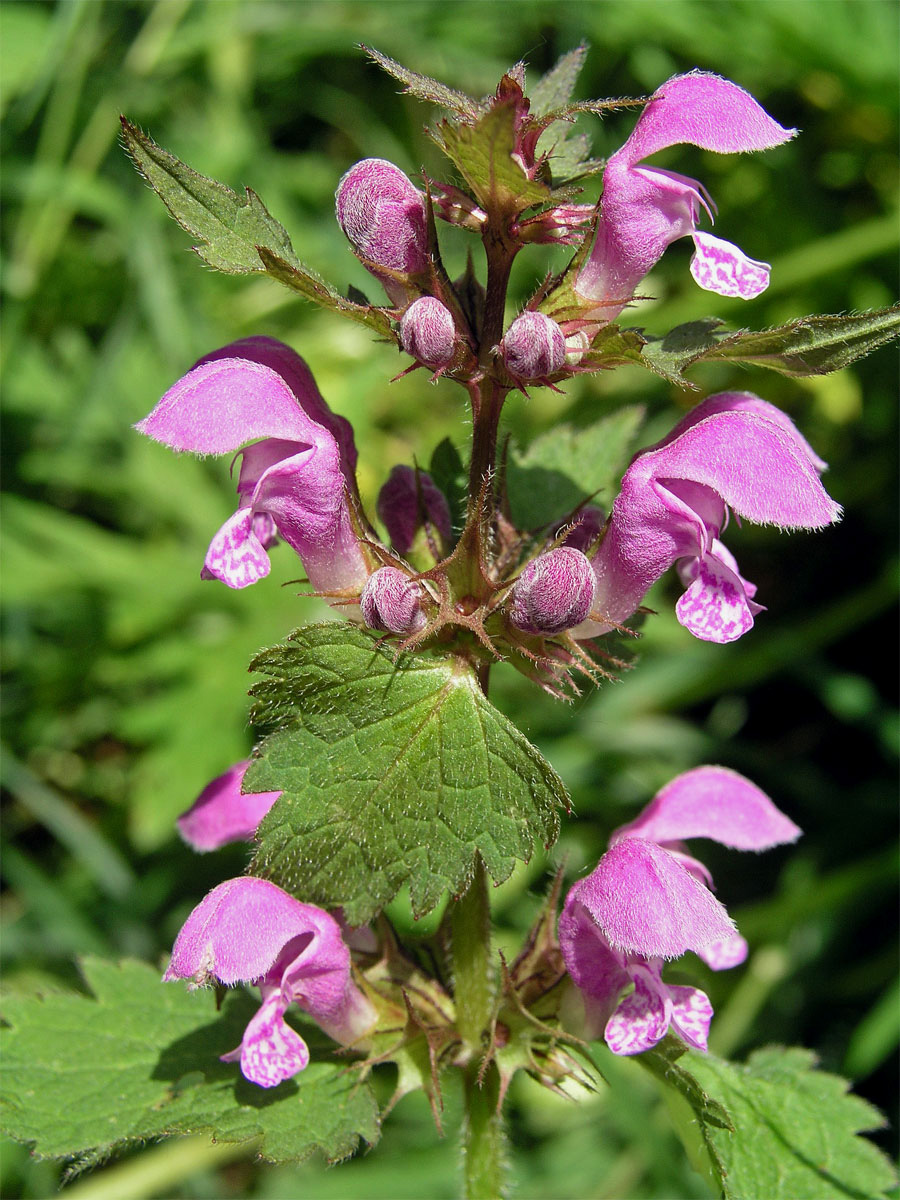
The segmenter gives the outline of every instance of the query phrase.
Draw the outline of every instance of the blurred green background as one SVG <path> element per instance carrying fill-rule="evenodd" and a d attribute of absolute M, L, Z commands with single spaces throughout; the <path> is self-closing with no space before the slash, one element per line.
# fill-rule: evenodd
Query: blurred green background
<path fill-rule="evenodd" d="M 705 182 L 720 206 L 718 233 L 774 265 L 770 291 L 744 308 L 700 292 L 688 277 L 689 244 L 676 244 L 644 287 L 660 298 L 633 319 L 655 333 L 706 312 L 756 328 L 813 312 L 888 305 L 897 294 L 897 9 L 891 0 L 654 0 L 590 2 L 174 0 L 5 3 L 0 6 L 0 99 L 4 120 L 3 581 L 5 855 L 2 927 L 6 989 L 79 986 L 74 956 L 87 952 L 162 960 L 187 912 L 209 887 L 244 868 L 241 846 L 198 859 L 173 837 L 173 821 L 209 778 L 249 751 L 245 669 L 253 651 L 324 611 L 279 585 L 298 573 L 284 547 L 267 582 L 238 594 L 197 577 L 207 541 L 234 503 L 225 463 L 174 456 L 130 429 L 200 354 L 253 332 L 280 336 L 307 357 L 330 404 L 355 424 L 363 495 L 371 500 L 394 462 L 425 461 L 442 436 L 467 437 L 462 394 L 448 383 L 429 388 L 422 372 L 390 385 L 402 362 L 364 330 L 308 306 L 264 278 L 218 276 L 205 268 L 116 145 L 120 111 L 193 166 L 234 186 L 250 183 L 290 232 L 299 256 L 335 283 L 375 290 L 333 222 L 333 188 L 356 159 L 375 155 L 440 176 L 444 167 L 422 127 L 436 115 L 363 60 L 358 41 L 477 95 L 491 90 L 504 68 L 525 57 L 533 78 L 585 38 L 593 47 L 576 96 L 645 95 L 673 73 L 698 66 L 736 79 L 801 138 L 765 156 L 724 158 L 681 147 L 659 161 Z M 749 773 L 807 832 L 799 846 L 760 857 L 708 852 L 720 891 L 754 948 L 748 967 L 718 976 L 687 960 L 716 1005 L 713 1048 L 736 1056 L 770 1040 L 806 1043 L 896 1119 L 898 1014 L 896 959 L 895 354 L 889 350 L 832 377 L 804 382 L 722 365 L 694 371 L 702 390 L 752 388 L 790 413 L 829 463 L 828 490 L 847 508 L 843 525 L 814 536 L 735 528 L 729 542 L 768 608 L 751 634 L 729 648 L 699 644 L 673 621 L 674 580 L 661 591 L 633 674 L 568 708 L 552 702 L 505 668 L 495 671 L 494 700 L 535 739 L 571 788 L 576 810 L 554 854 L 574 874 L 596 861 L 611 827 L 631 817 L 673 773 L 708 760 Z M 707 1191 L 686 1164 L 653 1089 L 633 1062 L 614 1062 L 609 1088 L 574 1105 L 517 1079 L 508 1111 L 519 1197 L 703 1197 Z M 457 1195 L 456 1098 L 449 1089 L 442 1141 L 418 1096 L 401 1101 L 374 1153 L 335 1170 L 273 1168 L 196 1140 L 143 1149 L 76 1182 L 72 1196 L 435 1198 Z M 524 439 L 563 417 L 583 425 L 625 403 L 642 403 L 658 433 L 695 399 L 633 367 L 508 403 L 508 425 Z M 513 950 L 547 885 L 544 859 L 521 869 L 496 895 L 500 945 Z M 61 1171 L 5 1144 L 0 1185 L 4 1197 L 53 1195 Z M 582 120 L 600 156 L 620 146 L 635 118 L 626 113 Z M 539 249 L 520 258 L 515 283 L 520 301 L 559 252 Z M 448 238 L 450 264 L 462 265 L 463 239 Z"/>

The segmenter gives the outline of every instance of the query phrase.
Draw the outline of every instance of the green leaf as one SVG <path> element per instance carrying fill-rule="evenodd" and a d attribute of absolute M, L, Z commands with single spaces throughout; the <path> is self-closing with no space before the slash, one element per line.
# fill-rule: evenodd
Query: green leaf
<path fill-rule="evenodd" d="M 400 342 L 398 336 L 385 309 L 344 298 L 336 293 L 323 281 L 307 269 L 301 268 L 282 258 L 263 245 L 258 248 L 258 256 L 266 271 L 270 276 L 314 303 L 365 325 L 384 337 Z"/>
<path fill-rule="evenodd" d="M 721 340 L 713 353 L 708 353 L 703 357 L 735 360 L 772 369 L 789 376 L 802 377 L 827 374 L 844 368 L 900 335 L 900 304 L 883 309 L 854 314 L 809 316 L 769 330 L 737 333 Z"/>
<path fill-rule="evenodd" d="M 497 883 L 509 877 L 517 858 L 528 861 L 537 843 L 550 846 L 558 836 L 558 806 L 569 804 L 564 787 L 554 771 L 518 730 L 485 699 L 469 666 L 455 658 L 427 653 L 400 657 L 369 633 L 345 622 L 299 628 L 287 643 L 260 654 L 251 667 L 269 677 L 251 690 L 258 700 L 250 717 L 258 724 L 282 726 L 264 741 L 244 780 L 248 791 L 283 791 L 258 830 L 259 848 L 251 870 L 270 878 L 305 901 L 328 907 L 342 906 L 351 925 L 368 921 L 408 882 L 413 911 L 418 917 L 432 910 L 445 890 L 458 895 L 468 885 L 478 854 Z"/>
<path fill-rule="evenodd" d="M 38 1157 L 100 1156 L 117 1146 L 173 1134 L 203 1133 L 231 1143 L 260 1138 L 259 1154 L 274 1162 L 301 1161 L 318 1149 L 332 1162 L 350 1155 L 362 1139 L 373 1144 L 378 1138 L 377 1108 L 370 1090 L 344 1063 L 313 1061 L 303 1073 L 273 1089 L 262 1089 L 242 1078 L 238 1065 L 219 1062 L 219 1056 L 239 1045 L 244 1028 L 258 1006 L 244 990 L 229 992 L 218 1014 L 213 990 L 188 991 L 184 984 L 161 984 L 159 970 L 134 960 L 116 964 L 90 957 L 81 966 L 92 995 L 69 993 L 5 997 L 2 1014 L 11 1027 L 2 1034 L 4 1067 L 1 1088 L 3 1130 L 15 1139 L 32 1143 Z"/>
<path fill-rule="evenodd" d="M 769 368 L 787 376 L 802 377 L 828 374 L 850 365 L 900 334 L 900 304 L 886 308 L 861 313 L 809 316 L 763 331 L 722 332 L 720 320 L 711 317 L 677 326 L 662 338 L 647 337 L 639 356 L 631 354 L 630 359 L 683 386 L 683 372 L 699 361 L 728 360 Z"/>
<path fill-rule="evenodd" d="M 882 1115 L 865 1101 L 848 1093 L 848 1081 L 815 1069 L 815 1055 L 801 1048 L 769 1047 L 755 1052 L 743 1066 L 716 1057 L 669 1047 L 641 1056 L 638 1061 L 687 1100 L 696 1116 L 724 1200 L 799 1200 L 874 1200 L 896 1184 L 895 1171 L 876 1146 L 857 1134 L 884 1127 Z"/>
<path fill-rule="evenodd" d="M 724 324 L 719 318 L 708 317 L 676 326 L 660 339 L 645 334 L 642 330 L 634 330 L 642 339 L 643 344 L 631 352 L 630 362 L 641 365 L 666 379 L 683 387 L 697 387 L 683 379 L 683 371 L 715 350 L 723 334 L 715 332 Z"/>
<path fill-rule="evenodd" d="M 538 117 L 551 112 L 566 105 L 571 98 L 576 81 L 586 59 L 589 47 L 584 42 L 560 58 L 557 62 L 528 92 L 531 115 Z"/>
<path fill-rule="evenodd" d="M 593 494 L 598 493 L 598 502 L 608 508 L 618 480 L 628 461 L 645 412 L 640 406 L 624 407 L 583 430 L 567 425 L 559 425 L 534 440 L 526 450 L 512 449 L 507 466 L 506 483 L 511 517 L 519 529 L 536 529 L 554 521 L 561 522 L 564 517 Z"/>
<path fill-rule="evenodd" d="M 366 325 L 381 335 L 397 340 L 389 317 L 383 309 L 353 302 L 339 295 L 297 259 L 286 231 L 269 213 L 257 195 L 248 187 L 244 198 L 225 185 L 201 175 L 162 148 L 130 122 L 121 117 L 124 145 L 142 175 L 162 200 L 176 221 L 203 244 L 193 247 L 201 259 L 216 269 L 229 274 L 265 273 L 312 302 Z"/>
<path fill-rule="evenodd" d="M 264 246 L 293 266 L 300 268 L 286 231 L 269 213 L 255 192 L 248 187 L 244 198 L 225 185 L 199 174 L 157 144 L 123 116 L 121 120 L 124 145 L 139 171 L 162 200 L 175 220 L 188 232 L 204 244 L 194 248 L 199 256 L 212 267 L 227 273 L 247 273 L 264 270 L 256 247 Z"/>
<path fill-rule="evenodd" d="M 554 186 L 595 173 L 603 168 L 604 161 L 590 158 L 591 143 L 588 135 L 573 130 L 572 119 L 575 113 L 569 114 L 569 102 L 578 76 L 588 53 L 588 45 L 583 43 L 563 56 L 528 92 L 531 118 L 545 118 L 562 115 L 565 119 L 551 120 L 542 131 L 537 147 L 537 155 L 549 154 L 548 166 Z"/>
<path fill-rule="evenodd" d="M 530 180 L 512 156 L 516 146 L 516 100 L 496 101 L 487 112 L 472 124 L 454 124 L 444 120 L 432 134 L 435 141 L 454 163 L 468 184 L 481 206 L 489 211 L 499 209 L 514 215 L 533 206 L 547 203 L 551 198 L 550 189 L 538 180 Z"/>
<path fill-rule="evenodd" d="M 420 99 L 434 103 L 465 118 L 474 118 L 483 108 L 482 103 L 438 81 L 410 70 L 378 51 L 362 44 L 361 49 L 376 63 L 391 76 L 403 83 L 405 93 L 413 95 Z"/>
<path fill-rule="evenodd" d="M 685 1044 L 670 1034 L 652 1049 L 638 1056 L 636 1061 L 663 1083 L 679 1092 L 688 1102 L 704 1128 L 715 1128 L 734 1132 L 734 1125 L 727 1109 L 706 1091 L 680 1060 L 687 1054 Z"/>
<path fill-rule="evenodd" d="M 428 472 L 436 485 L 446 498 L 449 506 L 454 529 L 461 530 L 464 524 L 467 498 L 467 471 L 457 448 L 449 438 L 444 438 L 434 449 L 428 467 Z"/>

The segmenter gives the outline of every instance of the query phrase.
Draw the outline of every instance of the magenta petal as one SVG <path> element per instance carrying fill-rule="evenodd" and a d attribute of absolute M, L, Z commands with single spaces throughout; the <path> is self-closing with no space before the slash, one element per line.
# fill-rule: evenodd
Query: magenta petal
<path fill-rule="evenodd" d="M 214 977 L 226 985 L 262 979 L 271 970 L 287 946 L 292 946 L 291 971 L 296 975 L 301 958 L 306 972 L 319 981 L 310 987 L 310 996 L 321 995 L 327 1008 L 333 1007 L 334 996 L 345 988 L 349 975 L 349 952 L 343 942 L 337 922 L 324 910 L 299 902 L 272 883 L 256 877 L 241 877 L 224 882 L 211 891 L 189 916 L 177 937 L 165 979 L 194 978 L 203 983 Z"/>
<path fill-rule="evenodd" d="M 256 522 L 251 507 L 241 507 L 223 524 L 214 536 L 208 548 L 202 573 L 202 578 L 219 580 L 235 590 L 252 585 L 269 574 L 271 567 L 269 556 L 256 534 Z"/>
<path fill-rule="evenodd" d="M 271 339 L 253 338 L 233 344 L 200 360 L 191 371 L 168 390 L 151 413 L 135 428 L 172 448 L 202 454 L 223 454 L 233 452 L 249 441 L 269 437 L 304 442 L 314 436 L 315 429 L 339 421 L 327 408 L 305 363 L 290 348 Z"/>
<path fill-rule="evenodd" d="M 625 621 L 637 608 L 650 586 L 679 559 L 698 557 L 714 551 L 725 520 L 727 505 L 751 521 L 787 528 L 819 528 L 839 519 L 841 510 L 826 493 L 818 477 L 822 464 L 785 414 L 748 393 L 726 393 L 711 397 L 687 415 L 663 441 L 637 455 L 624 475 L 603 542 L 591 561 L 599 582 L 593 608 L 611 623 Z M 592 636 L 610 625 L 579 629 L 579 636 Z M 732 567 L 728 553 L 720 557 L 720 570 Z M 750 593 L 734 575 L 748 599 Z M 748 613 L 759 611 L 751 602 Z"/>
<path fill-rule="evenodd" d="M 268 466 L 260 476 L 251 496 L 253 509 L 266 512 L 273 520 L 280 536 L 300 555 L 312 587 L 325 591 L 362 586 L 368 573 L 351 520 L 345 491 L 346 485 L 337 447 L 333 439 L 326 436 L 313 445 L 293 446 L 297 452 Z M 266 455 L 267 441 L 248 448 L 243 457 L 249 473 L 255 473 L 257 454 Z M 240 483 L 244 484 L 243 464 Z"/>
<path fill-rule="evenodd" d="M 672 1003 L 672 1024 L 681 1037 L 691 1046 L 704 1052 L 708 1050 L 708 1035 L 713 1013 L 712 1005 L 705 993 L 696 988 L 685 986 L 669 986 L 668 990 Z"/>
<path fill-rule="evenodd" d="M 207 784 L 188 811 L 178 818 L 177 827 L 182 837 L 194 849 L 202 852 L 214 850 L 230 842 L 252 838 L 261 820 L 280 796 L 282 792 L 242 793 L 241 788 L 248 761 L 241 761 Z"/>
<path fill-rule="evenodd" d="M 839 518 L 840 510 L 825 491 L 801 441 L 791 436 L 783 423 L 771 420 L 766 414 L 748 409 L 718 410 L 684 428 L 675 437 L 638 456 L 628 471 L 647 478 L 685 480 L 705 485 L 718 494 L 735 512 L 758 524 L 771 524 L 784 528 L 822 528 Z"/>
<path fill-rule="evenodd" d="M 696 71 L 671 78 L 658 89 L 644 109 L 634 130 L 620 154 L 627 154 L 627 160 L 633 164 L 665 148 L 680 143 L 689 143 L 717 153 L 736 153 L 772 148 L 794 137 L 797 131 L 785 128 L 768 115 L 752 96 L 733 82 L 710 73 Z"/>
<path fill-rule="evenodd" d="M 590 315 L 605 322 L 613 320 L 631 300 L 638 286 L 672 242 L 693 232 L 703 197 L 695 181 L 661 170 L 629 166 L 622 150 L 609 161 L 604 176 L 604 187 L 596 236 L 590 255 L 576 278 L 576 291 L 583 299 L 595 301 L 598 307 Z"/>
<path fill-rule="evenodd" d="M 652 842 L 629 837 L 613 845 L 601 859 L 596 869 L 569 893 L 582 903 L 612 948 L 649 958 L 672 958 L 733 934 L 735 928 L 725 909 L 705 887 L 678 863 L 674 857 Z"/>
<path fill-rule="evenodd" d="M 693 232 L 695 251 L 690 264 L 691 275 L 700 287 L 723 296 L 748 300 L 756 297 L 768 287 L 771 269 L 769 264 L 750 259 L 735 245 L 707 233 Z"/>
<path fill-rule="evenodd" d="M 828 466 L 815 452 L 787 414 L 772 404 L 749 392 L 730 391 L 711 395 L 697 405 L 678 422 L 671 432 L 651 449 L 657 449 L 678 439 L 690 428 L 702 421 L 723 412 L 742 412 L 754 414 L 778 426 L 802 457 L 806 458 L 816 471 L 821 474 Z"/>
<path fill-rule="evenodd" d="M 618 828 L 611 837 L 614 843 L 630 838 L 639 838 L 658 843 L 678 841 L 698 837 L 709 838 L 733 849 L 759 851 L 795 841 L 802 832 L 757 786 L 737 772 L 721 766 L 705 765 L 681 774 L 664 786 L 635 820 Z"/>
<path fill-rule="evenodd" d="M 610 1049 L 617 1055 L 630 1055 L 642 1053 L 658 1043 L 665 1035 L 671 1022 L 672 1004 L 668 989 L 661 984 L 651 968 L 643 967 L 635 970 L 635 991 L 621 1002 L 606 1025 L 604 1037 Z"/>
<path fill-rule="evenodd" d="M 569 892 L 559 919 L 558 932 L 559 945 L 568 973 L 579 988 L 593 998 L 611 1007 L 631 978 L 625 969 L 625 956 L 609 947 L 592 916 L 578 898 L 580 884 L 576 884 Z"/>
<path fill-rule="evenodd" d="M 736 640 L 753 627 L 753 613 L 739 577 L 713 555 L 707 555 L 693 561 L 694 579 L 676 605 L 677 620 L 696 637 L 702 640 L 722 644 Z"/>
<path fill-rule="evenodd" d="M 304 1041 L 282 1018 L 288 1003 L 277 993 L 265 1001 L 246 1028 L 240 1048 L 220 1057 L 222 1061 L 233 1061 L 239 1057 L 242 1072 L 247 1079 L 263 1088 L 270 1088 L 305 1069 L 309 1061 L 309 1051 Z"/>

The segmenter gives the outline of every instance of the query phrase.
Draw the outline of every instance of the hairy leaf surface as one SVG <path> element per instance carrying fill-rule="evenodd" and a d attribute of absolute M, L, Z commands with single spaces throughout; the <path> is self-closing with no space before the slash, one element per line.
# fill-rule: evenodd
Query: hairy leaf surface
<path fill-rule="evenodd" d="M 212 989 L 189 992 L 183 983 L 161 984 L 159 970 L 134 960 L 115 963 L 92 957 L 81 965 L 92 996 L 72 992 L 6 996 L 2 1014 L 11 1027 L 3 1036 L 2 1110 L 4 1131 L 17 1140 L 30 1142 L 40 1157 L 98 1156 L 117 1146 L 174 1134 L 207 1133 L 230 1143 L 260 1138 L 259 1153 L 274 1162 L 301 1161 L 318 1149 L 332 1162 L 350 1155 L 362 1139 L 371 1144 L 378 1140 L 377 1106 L 369 1088 L 342 1062 L 313 1060 L 304 1072 L 272 1089 L 262 1089 L 244 1079 L 237 1065 L 219 1062 L 219 1056 L 239 1044 L 245 1026 L 258 1006 L 244 990 L 230 991 L 219 1014 Z"/>
<path fill-rule="evenodd" d="M 122 117 L 122 134 L 125 147 L 138 169 L 179 224 L 202 244 L 193 247 L 201 259 L 217 270 L 231 274 L 265 273 L 314 303 L 367 325 L 384 336 L 393 336 L 390 321 L 382 309 L 346 300 L 298 261 L 285 228 L 270 214 L 256 193 L 247 187 L 243 197 L 224 184 L 199 174 Z"/>
<path fill-rule="evenodd" d="M 637 1060 L 686 1099 L 693 1110 L 724 1200 L 747 1200 L 761 1196 L 769 1200 L 852 1200 L 869 1200 L 882 1196 L 897 1182 L 892 1166 L 875 1145 L 857 1134 L 883 1127 L 884 1119 L 872 1105 L 848 1092 L 850 1084 L 838 1076 L 816 1070 L 814 1053 L 801 1048 L 768 1047 L 755 1052 L 744 1065 L 680 1048 L 673 1037 Z"/>
<path fill-rule="evenodd" d="M 400 657 L 374 635 L 344 622 L 297 629 L 288 642 L 260 654 L 251 667 L 269 677 L 255 686 L 254 723 L 278 727 L 262 745 L 245 778 L 245 791 L 283 791 L 258 830 L 259 848 L 252 867 L 302 899 L 326 907 L 342 906 L 351 925 L 366 922 L 408 882 L 414 914 L 423 915 L 433 908 L 445 890 L 458 895 L 466 887 L 479 854 L 496 883 L 507 879 L 517 859 L 528 860 L 537 845 L 552 845 L 558 833 L 558 807 L 569 802 L 562 782 L 534 747 L 481 693 L 471 668 L 455 658 L 433 654 Z"/>
<path fill-rule="evenodd" d="M 900 334 L 900 305 L 861 313 L 809 316 L 767 330 L 728 332 L 719 328 L 723 323 L 715 318 L 707 318 L 677 326 L 662 338 L 647 338 L 646 343 L 632 360 L 675 382 L 684 385 L 683 372 L 699 361 L 729 360 L 767 368 L 791 377 L 805 377 L 828 374 L 850 365 Z"/>

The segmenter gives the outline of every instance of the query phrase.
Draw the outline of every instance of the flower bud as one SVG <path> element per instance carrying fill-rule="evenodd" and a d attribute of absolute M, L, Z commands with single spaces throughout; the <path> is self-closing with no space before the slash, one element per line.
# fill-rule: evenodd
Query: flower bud
<path fill-rule="evenodd" d="M 421 606 L 422 588 L 402 571 L 393 567 L 382 567 L 369 577 L 360 597 L 360 606 L 363 619 L 370 628 L 407 636 L 418 631 L 426 624 L 426 617 Z"/>
<path fill-rule="evenodd" d="M 510 622 L 523 632 L 541 634 L 555 634 L 581 624 L 591 611 L 596 583 L 595 577 L 589 561 L 581 551 L 564 545 L 541 555 L 527 564 L 513 587 L 510 614 Z"/>
<path fill-rule="evenodd" d="M 423 296 L 412 303 L 403 315 L 400 324 L 401 343 L 405 352 L 432 370 L 438 370 L 448 365 L 453 359 L 456 331 L 452 315 L 440 301 L 430 296 Z"/>
<path fill-rule="evenodd" d="M 543 313 L 526 310 L 510 326 L 500 345 L 503 361 L 511 375 L 521 379 L 530 380 L 541 379 L 557 372 L 564 366 L 566 350 L 565 338 L 559 325 Z"/>
<path fill-rule="evenodd" d="M 423 271 L 427 265 L 427 241 L 424 198 L 402 171 L 387 160 L 372 158 L 363 160 L 348 170 L 340 181 L 336 193 L 336 214 L 338 222 L 356 251 L 371 262 L 394 271 L 412 273 Z"/>
<path fill-rule="evenodd" d="M 387 529 L 391 543 L 399 554 L 406 555 L 412 547 L 418 531 L 427 520 L 447 545 L 451 541 L 452 525 L 448 502 L 428 473 L 401 464 L 394 467 L 378 496 L 376 508 L 379 517 Z"/>

